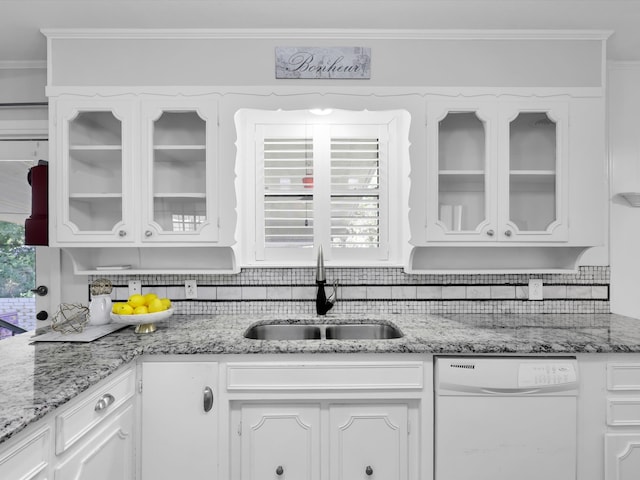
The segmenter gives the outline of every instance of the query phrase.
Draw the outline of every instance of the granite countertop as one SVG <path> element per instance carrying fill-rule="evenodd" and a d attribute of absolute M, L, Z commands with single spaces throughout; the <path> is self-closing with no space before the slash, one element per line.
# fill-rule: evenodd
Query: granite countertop
<path fill-rule="evenodd" d="M 257 320 L 256 315 L 233 315 L 209 316 L 177 315 L 158 325 L 158 330 L 152 334 L 137 335 L 130 326 L 89 343 L 50 342 L 32 343 L 32 332 L 0 341 L 0 439 L 1 443 L 141 355 L 186 354 L 255 354 L 332 353 L 483 354 L 515 353 L 528 354 L 623 352 L 640 352 L 640 320 L 616 315 L 599 314 L 569 315 L 491 315 L 469 314 L 443 317 L 432 315 L 328 315 L 324 318 L 313 315 L 260 316 L 259 323 L 273 321 L 315 323 L 362 323 L 366 320 L 380 322 L 393 322 L 403 331 L 404 338 L 389 340 L 330 340 L 262 341 L 246 339 L 242 333 Z"/>

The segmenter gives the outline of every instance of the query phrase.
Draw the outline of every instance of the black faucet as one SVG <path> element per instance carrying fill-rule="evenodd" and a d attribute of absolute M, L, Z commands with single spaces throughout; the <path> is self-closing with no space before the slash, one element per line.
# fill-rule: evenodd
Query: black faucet
<path fill-rule="evenodd" d="M 333 286 L 333 291 L 327 299 L 325 289 L 326 281 L 323 257 L 322 246 L 320 246 L 318 251 L 316 275 L 317 294 L 316 299 L 316 310 L 318 315 L 324 315 L 334 306 L 337 295 L 337 280 Z"/>

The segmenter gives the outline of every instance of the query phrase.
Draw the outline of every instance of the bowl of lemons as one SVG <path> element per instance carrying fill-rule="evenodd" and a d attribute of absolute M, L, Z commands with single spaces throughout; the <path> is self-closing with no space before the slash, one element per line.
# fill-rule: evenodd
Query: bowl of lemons
<path fill-rule="evenodd" d="M 112 306 L 111 318 L 114 323 L 119 323 L 131 325 L 136 325 L 135 333 L 152 333 L 157 329 L 155 323 L 168 319 L 173 313 L 173 308 L 171 308 L 171 301 L 167 298 L 159 298 L 155 293 L 149 293 L 144 295 L 138 294 L 131 295 L 126 302 L 115 302 Z"/>

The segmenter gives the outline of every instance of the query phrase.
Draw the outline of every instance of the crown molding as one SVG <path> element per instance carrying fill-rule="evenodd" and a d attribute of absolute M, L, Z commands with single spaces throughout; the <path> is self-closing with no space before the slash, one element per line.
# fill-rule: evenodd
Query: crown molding
<path fill-rule="evenodd" d="M 41 33 L 49 39 L 68 39 L 72 38 L 93 39 L 262 39 L 335 39 L 394 40 L 459 40 L 463 39 L 474 40 L 512 40 L 516 39 L 533 40 L 605 40 L 611 36 L 614 31 L 606 30 L 579 30 L 487 29 L 451 29 L 439 30 L 393 29 L 42 29 Z"/>

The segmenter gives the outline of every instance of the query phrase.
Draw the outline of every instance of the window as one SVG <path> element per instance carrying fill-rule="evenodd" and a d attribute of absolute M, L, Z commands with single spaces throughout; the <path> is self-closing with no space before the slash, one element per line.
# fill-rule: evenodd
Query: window
<path fill-rule="evenodd" d="M 322 244 L 326 260 L 339 264 L 365 264 L 396 261 L 397 253 L 391 243 L 390 224 L 398 222 L 399 209 L 399 202 L 393 201 L 390 192 L 399 192 L 398 182 L 404 169 L 399 147 L 396 119 L 400 112 L 341 112 L 328 116 L 318 117 L 308 112 L 267 112 L 245 111 L 248 122 L 236 122 L 247 130 L 246 147 L 247 158 L 238 157 L 238 162 L 249 166 L 243 185 L 254 185 L 253 191 L 241 197 L 248 202 L 251 197 L 253 210 L 247 204 L 247 213 L 253 220 L 244 233 L 245 246 L 252 242 L 255 248 L 245 250 L 248 264 L 293 264 L 314 261 L 316 248 Z"/>

